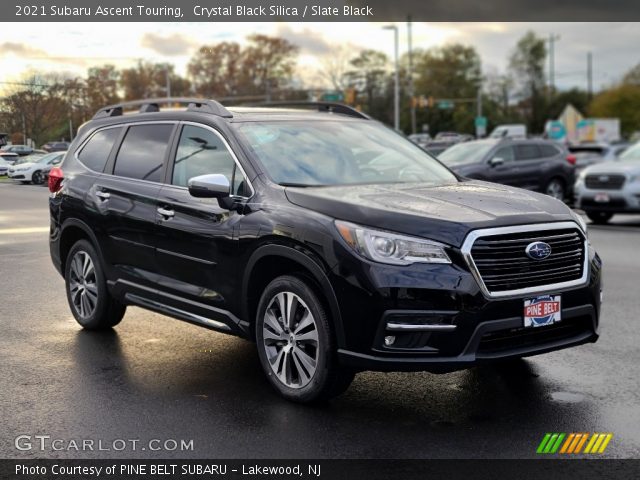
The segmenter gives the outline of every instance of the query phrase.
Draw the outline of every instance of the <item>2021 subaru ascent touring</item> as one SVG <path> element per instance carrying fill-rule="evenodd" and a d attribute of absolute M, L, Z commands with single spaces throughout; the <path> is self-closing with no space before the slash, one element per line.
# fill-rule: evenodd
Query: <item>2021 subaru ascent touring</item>
<path fill-rule="evenodd" d="M 132 102 L 103 108 L 79 132 L 62 164 L 50 172 L 50 250 L 54 265 L 64 277 L 69 305 L 78 323 L 88 329 L 110 328 L 120 322 L 130 304 L 202 326 L 256 341 L 260 362 L 271 384 L 282 396 L 301 403 L 326 399 L 345 391 L 356 372 L 364 370 L 449 372 L 485 362 L 524 357 L 598 340 L 602 263 L 589 243 L 584 222 L 561 202 L 539 193 L 459 177 L 411 142 L 356 110 L 336 104 L 270 108 L 227 108 L 212 100 L 178 98 Z M 160 108 L 169 103 L 187 108 Z"/>

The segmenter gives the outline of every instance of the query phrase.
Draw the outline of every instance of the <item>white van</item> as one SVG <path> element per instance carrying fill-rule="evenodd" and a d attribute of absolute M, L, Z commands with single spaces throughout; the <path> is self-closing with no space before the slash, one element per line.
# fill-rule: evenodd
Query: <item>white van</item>
<path fill-rule="evenodd" d="M 502 138 L 523 139 L 527 139 L 527 130 L 525 124 L 505 124 L 503 125 L 498 125 L 492 132 L 489 138 Z"/>

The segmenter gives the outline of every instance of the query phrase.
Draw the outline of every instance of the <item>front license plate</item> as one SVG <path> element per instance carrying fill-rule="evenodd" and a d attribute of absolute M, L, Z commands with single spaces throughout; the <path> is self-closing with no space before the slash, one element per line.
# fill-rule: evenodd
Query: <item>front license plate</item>
<path fill-rule="evenodd" d="M 610 201 L 610 196 L 606 193 L 597 193 L 595 196 L 594 200 L 599 203 L 609 203 Z"/>
<path fill-rule="evenodd" d="M 552 296 L 546 295 L 530 299 L 524 301 L 524 327 L 531 327 L 533 328 L 552 324 L 561 321 L 561 295 Z"/>

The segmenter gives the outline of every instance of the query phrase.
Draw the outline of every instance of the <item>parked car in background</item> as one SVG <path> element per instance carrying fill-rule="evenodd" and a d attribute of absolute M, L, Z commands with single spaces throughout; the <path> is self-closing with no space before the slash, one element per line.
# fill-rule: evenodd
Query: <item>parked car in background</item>
<path fill-rule="evenodd" d="M 442 142 L 457 143 L 463 141 L 466 135 L 455 132 L 451 132 L 443 131 L 445 132 L 440 132 L 436 134 L 434 140 Z"/>
<path fill-rule="evenodd" d="M 50 170 L 55 166 L 59 165 L 67 152 L 54 152 L 44 155 L 32 155 L 25 157 L 9 168 L 8 175 L 12 179 L 21 181 L 23 183 L 43 184 Z"/>
<path fill-rule="evenodd" d="M 621 154 L 619 160 L 605 162 L 590 166 L 580 172 L 575 185 L 575 206 L 584 210 L 586 214 L 594 223 L 603 224 L 608 222 L 615 214 L 624 213 L 640 213 L 640 141 Z"/>
<path fill-rule="evenodd" d="M 8 152 L 15 153 L 21 156 L 28 155 L 33 153 L 34 149 L 26 145 L 5 145 L 0 148 L 4 152 Z"/>
<path fill-rule="evenodd" d="M 438 159 L 461 176 L 519 187 L 544 193 L 560 200 L 569 197 L 574 181 L 574 158 L 560 145 L 544 140 L 486 139 L 470 142 L 456 144 L 439 155 Z"/>
<path fill-rule="evenodd" d="M 67 151 L 69 147 L 69 142 L 48 142 L 41 147 L 41 149 L 47 152 Z"/>
<path fill-rule="evenodd" d="M 10 163 L 5 160 L 0 156 L 0 176 L 6 176 L 9 168 L 11 167 L 13 163 Z"/>
<path fill-rule="evenodd" d="M 492 132 L 488 138 L 502 138 L 523 139 L 527 139 L 527 130 L 525 124 L 506 124 L 502 125 L 498 125 Z"/>
<path fill-rule="evenodd" d="M 571 145 L 567 148 L 576 158 L 576 168 L 578 172 L 590 165 L 607 161 L 612 161 L 617 160 L 620 155 L 629 147 L 629 143 L 622 142 L 613 144 L 599 143 L 584 143 L 575 145 Z"/>
<path fill-rule="evenodd" d="M 431 141 L 431 136 L 427 133 L 415 133 L 417 134 L 412 134 L 408 136 L 408 139 L 417 145 L 423 148 Z"/>
<path fill-rule="evenodd" d="M 4 161 L 8 163 L 9 165 L 13 165 L 19 158 L 19 154 L 12 152 L 8 152 L 0 151 L 0 158 Z"/>
<path fill-rule="evenodd" d="M 433 141 L 424 146 L 423 149 L 432 155 L 432 156 L 437 157 L 443 152 L 455 144 L 451 142 L 445 142 Z"/>

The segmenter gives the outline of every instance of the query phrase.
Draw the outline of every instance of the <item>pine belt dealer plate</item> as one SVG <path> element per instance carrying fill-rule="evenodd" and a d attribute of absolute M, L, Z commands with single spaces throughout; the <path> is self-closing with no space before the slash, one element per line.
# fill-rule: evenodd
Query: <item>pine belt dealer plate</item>
<path fill-rule="evenodd" d="M 524 300 L 524 327 L 529 327 L 533 328 L 543 326 L 550 325 L 561 321 L 561 295 L 554 296 L 550 295 L 546 295 Z"/>

